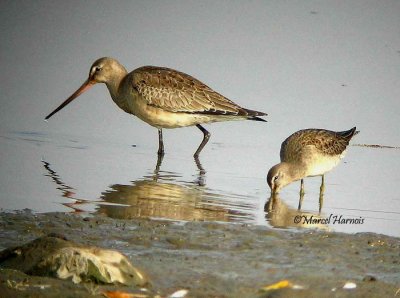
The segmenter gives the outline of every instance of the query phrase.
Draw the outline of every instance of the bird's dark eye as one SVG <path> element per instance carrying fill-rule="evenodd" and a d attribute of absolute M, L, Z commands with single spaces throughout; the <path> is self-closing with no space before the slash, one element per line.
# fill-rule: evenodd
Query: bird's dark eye
<path fill-rule="evenodd" d="M 279 177 L 280 176 L 275 176 L 273 179 L 273 181 L 276 181 Z"/>
<path fill-rule="evenodd" d="M 95 72 L 98 72 L 102 70 L 102 68 L 98 66 L 95 67 Z"/>

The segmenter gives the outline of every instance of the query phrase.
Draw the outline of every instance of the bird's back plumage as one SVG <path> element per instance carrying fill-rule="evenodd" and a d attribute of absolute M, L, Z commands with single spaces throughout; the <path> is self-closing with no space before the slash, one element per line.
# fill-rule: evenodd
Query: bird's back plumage
<path fill-rule="evenodd" d="M 356 131 L 355 127 L 347 131 L 337 132 L 321 129 L 308 129 L 297 131 L 286 139 L 282 144 L 280 153 L 281 161 L 285 161 L 289 162 L 294 161 L 299 161 L 306 152 L 312 151 L 318 154 L 330 156 L 340 156 L 345 150 Z"/>
<path fill-rule="evenodd" d="M 215 115 L 240 116 L 247 117 L 254 120 L 263 120 L 255 116 L 263 116 L 267 114 L 260 112 L 246 109 L 241 107 L 195 78 L 182 72 L 167 68 L 150 66 L 145 66 L 137 69 L 132 72 L 132 85 L 149 105 L 160 108 L 167 111 L 174 112 L 206 114 Z"/>

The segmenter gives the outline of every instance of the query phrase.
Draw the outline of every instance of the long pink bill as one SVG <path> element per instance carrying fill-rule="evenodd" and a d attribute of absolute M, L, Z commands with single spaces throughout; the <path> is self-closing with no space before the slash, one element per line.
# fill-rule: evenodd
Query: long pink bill
<path fill-rule="evenodd" d="M 47 116 L 46 116 L 45 120 L 47 120 L 51 117 L 56 113 L 62 109 L 76 98 L 89 89 L 96 83 L 88 79 L 83 83 L 81 87 L 80 87 L 69 97 L 58 107 L 52 112 Z"/>

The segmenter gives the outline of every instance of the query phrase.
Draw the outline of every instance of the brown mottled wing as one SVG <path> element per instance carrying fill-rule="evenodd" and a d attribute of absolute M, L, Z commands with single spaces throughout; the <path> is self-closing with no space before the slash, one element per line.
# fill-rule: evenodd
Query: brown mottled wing
<path fill-rule="evenodd" d="M 247 115 L 246 110 L 237 105 L 233 102 L 213 90 L 198 80 L 184 73 L 171 69 L 158 67 L 146 66 L 136 69 L 133 73 L 133 86 L 142 96 L 147 101 L 149 105 L 155 106 L 173 112 L 200 113 L 235 115 Z"/>
<path fill-rule="evenodd" d="M 320 129 L 311 129 L 301 130 L 291 135 L 282 143 L 280 155 L 282 161 L 296 161 L 301 160 L 304 154 L 310 150 L 316 151 L 322 154 L 329 155 L 340 155 L 346 148 L 355 131 L 355 127 L 351 130 L 343 132 L 337 132 Z"/>

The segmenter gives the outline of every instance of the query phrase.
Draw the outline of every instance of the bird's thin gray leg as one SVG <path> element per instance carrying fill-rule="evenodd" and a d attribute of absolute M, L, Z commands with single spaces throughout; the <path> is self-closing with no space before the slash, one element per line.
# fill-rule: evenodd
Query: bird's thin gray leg
<path fill-rule="evenodd" d="M 162 133 L 162 129 L 158 129 L 159 141 L 159 145 L 158 154 L 159 156 L 163 156 L 164 154 L 164 146 Z"/>
<path fill-rule="evenodd" d="M 198 156 L 194 156 L 194 159 L 197 167 L 199 171 L 199 174 L 197 180 L 197 184 L 200 186 L 205 186 L 206 182 L 205 183 L 206 175 L 205 177 L 206 172 L 201 163 Z"/>
<path fill-rule="evenodd" d="M 320 193 L 322 193 L 323 195 L 325 188 L 324 179 L 324 175 L 322 175 L 321 184 L 320 189 Z"/>
<path fill-rule="evenodd" d="M 164 155 L 160 154 L 158 154 L 157 157 L 157 161 L 153 176 L 153 181 L 158 181 L 160 168 L 164 157 Z"/>
<path fill-rule="evenodd" d="M 303 196 L 304 196 L 305 192 L 304 187 L 304 179 L 301 179 L 301 180 L 300 195 Z"/>
<path fill-rule="evenodd" d="M 301 180 L 300 195 L 298 207 L 298 210 L 301 210 L 302 203 L 304 198 L 305 191 L 304 190 L 304 181 L 302 178 Z"/>
<path fill-rule="evenodd" d="M 200 175 L 202 175 L 206 174 L 206 172 L 202 165 L 198 156 L 194 156 L 195 163 L 199 171 Z"/>
<path fill-rule="evenodd" d="M 155 175 L 158 175 L 159 173 L 160 168 L 164 157 L 164 155 L 158 154 L 156 166 L 154 172 Z"/>
<path fill-rule="evenodd" d="M 324 180 L 324 175 L 322 175 L 321 185 L 320 187 L 319 204 L 319 212 L 321 212 L 323 204 L 324 194 L 325 187 Z"/>
<path fill-rule="evenodd" d="M 195 153 L 194 156 L 194 157 L 198 157 L 200 153 L 204 147 L 207 143 L 211 135 L 206 129 L 199 124 L 195 125 L 203 132 L 204 136 L 202 141 Z"/>

